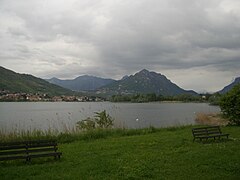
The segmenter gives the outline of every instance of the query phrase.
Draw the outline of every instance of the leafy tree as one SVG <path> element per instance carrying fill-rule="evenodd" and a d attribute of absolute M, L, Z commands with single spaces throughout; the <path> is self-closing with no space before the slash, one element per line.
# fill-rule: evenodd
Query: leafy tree
<path fill-rule="evenodd" d="M 240 125 L 240 84 L 234 86 L 229 92 L 222 96 L 221 100 L 220 101 L 220 106 L 221 110 L 225 116 L 229 118 L 231 124 L 233 124 Z"/>

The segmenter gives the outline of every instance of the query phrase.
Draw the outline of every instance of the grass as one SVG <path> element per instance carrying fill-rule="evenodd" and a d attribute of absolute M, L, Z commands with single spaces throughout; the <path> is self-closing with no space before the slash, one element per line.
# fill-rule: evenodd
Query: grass
<path fill-rule="evenodd" d="M 99 131 L 77 135 L 69 137 L 65 137 L 65 141 L 61 136 L 56 137 L 60 140 L 59 149 L 63 154 L 62 158 L 56 161 L 51 158 L 34 159 L 30 164 L 20 160 L 5 162 L 0 162 L 0 175 L 1 179 L 239 179 L 240 177 L 240 150 L 240 127 L 222 127 L 223 133 L 230 133 L 230 140 L 220 141 L 205 143 L 192 142 L 191 130 L 192 126 L 179 127 L 157 129 L 153 128 L 138 130 L 119 130 Z"/>

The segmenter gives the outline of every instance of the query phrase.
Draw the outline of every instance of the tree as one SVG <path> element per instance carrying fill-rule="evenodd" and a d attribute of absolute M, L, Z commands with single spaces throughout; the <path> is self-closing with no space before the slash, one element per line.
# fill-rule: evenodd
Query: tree
<path fill-rule="evenodd" d="M 222 96 L 221 100 L 220 101 L 220 106 L 221 110 L 226 117 L 229 118 L 231 124 L 233 124 L 240 125 L 240 84 L 234 86 L 229 92 Z"/>

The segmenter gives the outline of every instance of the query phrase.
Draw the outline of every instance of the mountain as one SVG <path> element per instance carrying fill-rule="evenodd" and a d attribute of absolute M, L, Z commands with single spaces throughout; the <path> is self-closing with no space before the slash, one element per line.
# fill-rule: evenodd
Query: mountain
<path fill-rule="evenodd" d="M 197 93 L 193 91 L 187 91 L 179 87 L 175 84 L 173 83 L 163 75 L 155 72 L 149 72 L 148 70 L 144 69 L 134 75 L 128 76 L 118 81 L 116 81 L 99 89 L 98 88 L 98 93 L 119 94 L 125 94 L 146 93 L 153 93 L 160 94 L 166 96 L 171 95 L 188 94 L 197 95 Z"/>
<path fill-rule="evenodd" d="M 116 80 L 110 79 L 106 79 L 98 77 L 85 75 L 84 76 L 80 76 L 74 79 L 70 80 L 62 80 L 55 78 L 47 79 L 47 81 L 53 84 L 55 84 L 65 88 L 70 89 L 74 91 L 93 91 L 101 87 L 111 83 L 115 81 Z"/>
<path fill-rule="evenodd" d="M 236 77 L 238 78 L 235 78 L 234 82 L 233 82 L 230 84 L 226 86 L 221 90 L 220 89 L 219 93 L 222 94 L 226 93 L 230 90 L 236 85 L 240 83 L 240 77 Z"/>
<path fill-rule="evenodd" d="M 32 93 L 45 93 L 51 95 L 56 95 L 73 94 L 73 92 L 64 88 L 52 84 L 42 79 L 35 77 L 31 75 L 24 74 L 20 74 L 2 67 L 0 65 L 0 90 L 7 90 L 11 92 L 15 92 Z"/>
<path fill-rule="evenodd" d="M 123 76 L 121 80 L 123 80 L 129 77 L 130 76 L 127 75 Z"/>

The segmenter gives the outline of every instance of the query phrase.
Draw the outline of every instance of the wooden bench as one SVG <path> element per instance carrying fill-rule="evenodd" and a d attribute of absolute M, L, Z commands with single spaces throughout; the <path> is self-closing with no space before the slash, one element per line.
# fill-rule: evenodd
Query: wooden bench
<path fill-rule="evenodd" d="M 199 139 L 201 142 L 204 139 L 208 140 L 210 138 L 214 138 L 215 141 L 217 137 L 219 140 L 222 137 L 227 137 L 228 139 L 229 134 L 223 134 L 219 126 L 209 126 L 207 127 L 194 128 L 192 129 L 193 139 L 194 137 L 193 141 L 196 141 L 194 140 Z"/>
<path fill-rule="evenodd" d="M 0 161 L 11 160 L 21 159 L 25 159 L 27 161 L 31 161 L 32 158 L 45 157 L 52 156 L 56 159 L 57 158 L 59 159 L 62 154 L 61 152 L 57 152 L 58 149 L 56 140 L 37 140 L 35 141 L 30 141 L 16 142 L 0 143 Z"/>

